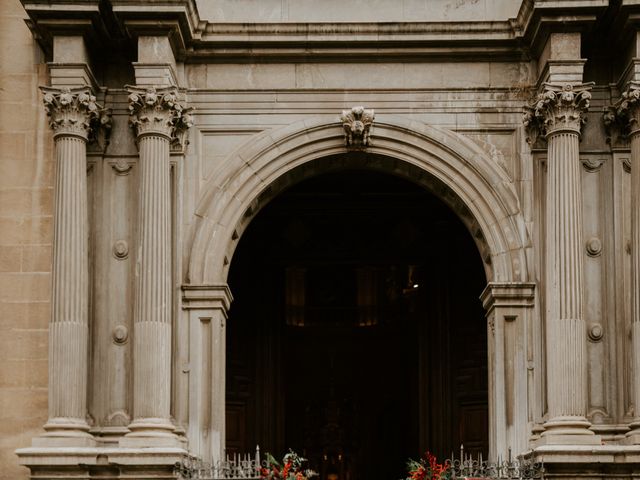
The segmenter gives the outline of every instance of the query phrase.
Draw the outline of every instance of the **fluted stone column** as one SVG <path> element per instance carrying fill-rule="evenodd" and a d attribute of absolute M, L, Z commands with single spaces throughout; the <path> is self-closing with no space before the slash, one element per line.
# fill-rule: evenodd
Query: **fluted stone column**
<path fill-rule="evenodd" d="M 190 126 L 190 118 L 177 100 L 175 87 L 157 89 L 153 88 L 143 89 L 130 87 L 129 101 L 132 124 L 136 130 L 139 153 L 139 185 L 138 230 L 134 329 L 133 373 L 134 389 L 133 422 L 128 426 L 131 431 L 122 441 L 123 446 L 179 446 L 170 417 L 171 381 L 171 323 L 172 290 L 170 151 L 170 144 L 177 132 Z"/>
<path fill-rule="evenodd" d="M 590 429 L 590 423 L 586 417 L 588 398 L 587 356 L 586 351 L 586 328 L 583 316 L 583 293 L 584 289 L 581 178 L 579 152 L 580 131 L 591 96 L 587 85 L 555 84 L 545 84 L 544 89 L 531 109 L 527 121 L 536 123 L 547 139 L 546 250 L 546 332 L 548 417 L 540 444 L 596 444 L 600 442 Z"/>
<path fill-rule="evenodd" d="M 44 102 L 54 134 L 56 163 L 52 281 L 52 313 L 49 326 L 49 418 L 44 427 L 47 433 L 33 442 L 37 444 L 61 446 L 84 446 L 94 444 L 87 422 L 88 324 L 88 239 L 86 146 L 92 127 L 99 118 L 101 110 L 96 103 L 96 99 L 88 88 L 60 89 L 44 87 Z"/>
<path fill-rule="evenodd" d="M 632 399 L 634 406 L 634 420 L 629 424 L 630 430 L 627 434 L 628 443 L 640 444 L 640 166 L 640 82 L 630 82 L 620 101 L 616 105 L 613 112 L 618 122 L 620 122 L 624 133 L 628 133 L 631 150 L 631 278 L 631 296 L 632 373 L 631 377 Z"/>

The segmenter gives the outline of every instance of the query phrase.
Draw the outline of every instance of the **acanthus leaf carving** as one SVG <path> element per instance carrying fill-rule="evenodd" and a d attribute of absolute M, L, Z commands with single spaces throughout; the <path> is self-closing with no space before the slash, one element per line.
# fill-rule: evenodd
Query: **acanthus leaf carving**
<path fill-rule="evenodd" d="M 366 109 L 362 106 L 355 106 L 348 110 L 343 110 L 340 119 L 343 125 L 345 136 L 345 143 L 348 148 L 361 149 L 368 147 L 370 143 L 371 128 L 375 117 L 374 109 Z"/>
<path fill-rule="evenodd" d="M 112 126 L 112 110 L 109 108 L 104 108 L 100 110 L 100 114 L 98 119 L 95 123 L 95 128 L 92 128 L 89 135 L 89 144 L 92 151 L 104 152 L 109 144 Z"/>
<path fill-rule="evenodd" d="M 185 108 L 178 100 L 178 90 L 175 86 L 159 88 L 152 87 L 144 88 L 133 86 L 127 86 L 129 103 L 130 121 L 138 136 L 149 134 L 158 134 L 170 138 L 172 142 L 184 144 L 187 131 L 194 123 L 191 113 L 194 108 Z"/>
<path fill-rule="evenodd" d="M 54 137 L 59 135 L 78 136 L 88 141 L 95 140 L 98 130 L 109 130 L 111 126 L 111 118 L 110 111 L 103 108 L 96 102 L 96 98 L 88 87 L 75 88 L 71 89 L 67 87 L 60 88 L 48 87 L 40 87 L 44 95 L 43 101 L 49 120 L 49 124 L 54 132 Z"/>
<path fill-rule="evenodd" d="M 582 126 L 586 120 L 585 115 L 589 107 L 591 96 L 590 90 L 593 85 L 590 83 L 575 85 L 569 83 L 559 84 L 546 83 L 531 104 L 525 107 L 523 115 L 523 122 L 528 134 L 528 141 L 533 144 L 539 136 L 545 136 L 562 131 L 572 131 L 579 134 Z"/>
<path fill-rule="evenodd" d="M 640 131 L 640 82 L 631 81 L 621 96 L 620 100 L 605 110 L 603 119 L 610 143 L 615 147 L 619 143 L 623 143 L 632 135 Z"/>

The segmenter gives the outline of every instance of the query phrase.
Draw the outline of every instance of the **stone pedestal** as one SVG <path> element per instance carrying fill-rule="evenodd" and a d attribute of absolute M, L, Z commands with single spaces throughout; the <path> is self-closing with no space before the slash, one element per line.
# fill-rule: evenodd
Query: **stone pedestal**
<path fill-rule="evenodd" d="M 123 479 L 171 480 L 177 478 L 176 465 L 185 458 L 186 452 L 180 448 L 85 448 L 67 449 L 37 448 L 29 448 L 21 449 L 17 452 L 20 457 L 20 464 L 28 466 L 31 471 L 31 478 L 35 479 L 54 478 L 61 480 L 82 480 L 102 478 Z"/>
<path fill-rule="evenodd" d="M 218 285 L 183 285 L 183 308 L 188 311 L 189 319 L 191 369 L 189 386 L 191 390 L 189 406 L 189 428 L 188 432 L 190 452 L 209 462 L 224 459 L 225 443 L 226 400 L 225 375 L 226 351 L 226 327 L 227 315 L 233 298 L 227 284 Z"/>
<path fill-rule="evenodd" d="M 524 454 L 524 458 L 544 464 L 544 480 L 601 480 L 620 479 L 629 480 L 637 478 L 637 466 L 640 461 L 640 448 L 636 446 L 606 445 L 597 446 L 589 445 L 544 445 Z"/>
<path fill-rule="evenodd" d="M 172 300 L 171 280 L 172 275 L 171 233 L 170 143 L 178 128 L 188 127 L 189 119 L 178 102 L 175 88 L 156 89 L 152 87 L 145 89 L 131 87 L 129 99 L 133 125 L 136 130 L 139 150 L 139 190 L 137 271 L 135 300 L 133 369 L 134 391 L 133 421 L 129 426 L 130 432 L 120 442 L 123 447 L 178 447 L 183 444 L 176 434 L 170 418 L 171 384 L 171 322 Z"/>
<path fill-rule="evenodd" d="M 510 451 L 522 452 L 527 450 L 529 437 L 528 426 L 528 414 L 534 400 L 531 396 L 534 390 L 533 379 L 528 367 L 533 361 L 532 316 L 534 301 L 535 283 L 508 283 L 490 282 L 480 296 L 487 313 L 488 342 L 489 402 L 489 450 L 491 460 L 508 457 Z"/>
<path fill-rule="evenodd" d="M 52 283 L 52 311 L 49 328 L 49 418 L 44 427 L 47 433 L 34 439 L 34 446 L 64 447 L 69 446 L 90 446 L 94 444 L 93 436 L 88 433 L 89 427 L 86 420 L 87 407 L 88 326 L 88 235 L 86 146 L 94 121 L 98 120 L 100 110 L 89 88 L 43 88 L 45 106 L 54 132 L 56 165 Z"/>

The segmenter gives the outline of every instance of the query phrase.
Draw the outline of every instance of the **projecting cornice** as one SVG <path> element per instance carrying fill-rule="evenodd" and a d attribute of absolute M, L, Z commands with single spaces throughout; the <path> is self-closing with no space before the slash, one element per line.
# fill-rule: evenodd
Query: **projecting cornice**
<path fill-rule="evenodd" d="M 51 50 L 52 35 L 79 34 L 87 36 L 92 44 L 108 48 L 141 35 L 160 35 L 169 37 L 177 60 L 191 62 L 222 62 L 329 61 L 338 60 L 363 61 L 382 58 L 406 61 L 504 59 L 528 59 L 539 55 L 549 34 L 554 31 L 589 31 L 609 7 L 609 0 L 524 0 L 516 18 L 502 21 L 455 22 L 307 23 L 221 23 L 201 20 L 195 0 L 23 0 L 23 4 L 30 17 L 29 23 L 46 52 Z"/>
<path fill-rule="evenodd" d="M 520 10 L 516 18 L 511 20 L 515 33 L 530 50 L 534 57 L 538 57 L 542 52 L 549 34 L 555 32 L 589 31 L 594 28 L 596 22 L 610 7 L 610 0 L 523 0 Z"/>

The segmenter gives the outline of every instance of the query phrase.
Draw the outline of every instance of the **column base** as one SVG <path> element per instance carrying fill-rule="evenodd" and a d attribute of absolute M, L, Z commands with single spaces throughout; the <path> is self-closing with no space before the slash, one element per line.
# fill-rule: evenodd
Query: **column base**
<path fill-rule="evenodd" d="M 81 419 L 67 418 L 55 418 L 48 421 L 43 427 L 46 433 L 32 439 L 32 445 L 35 447 L 94 447 L 97 443 L 94 437 L 89 432 L 89 425 Z"/>
<path fill-rule="evenodd" d="M 535 442 L 535 446 L 556 445 L 602 445 L 602 438 L 589 429 L 591 424 L 585 417 L 571 416 L 565 416 L 563 417 L 556 417 L 544 424 L 544 430 Z"/>
<path fill-rule="evenodd" d="M 626 437 L 623 442 L 623 443 L 627 445 L 640 445 L 640 422 L 635 421 L 629 424 L 630 431 L 626 433 Z"/>
<path fill-rule="evenodd" d="M 122 448 L 147 448 L 151 447 L 158 448 L 185 448 L 186 440 L 175 434 L 175 427 L 165 419 L 154 418 L 136 419 L 127 428 L 131 431 L 119 440 L 119 446 Z"/>

